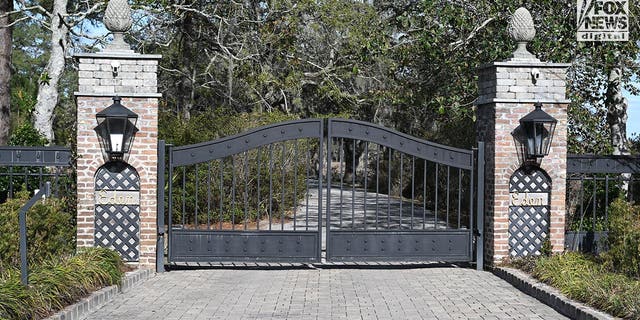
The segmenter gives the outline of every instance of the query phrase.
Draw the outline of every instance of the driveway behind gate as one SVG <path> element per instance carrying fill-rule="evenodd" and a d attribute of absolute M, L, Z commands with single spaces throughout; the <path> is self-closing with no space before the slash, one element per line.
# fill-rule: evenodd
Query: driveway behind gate
<path fill-rule="evenodd" d="M 522 293 L 507 283 L 490 273 L 452 266 L 427 267 L 386 269 L 356 268 L 264 270 L 234 269 L 221 269 L 174 271 L 158 274 L 90 315 L 87 319 L 567 319 L 533 298 Z"/>

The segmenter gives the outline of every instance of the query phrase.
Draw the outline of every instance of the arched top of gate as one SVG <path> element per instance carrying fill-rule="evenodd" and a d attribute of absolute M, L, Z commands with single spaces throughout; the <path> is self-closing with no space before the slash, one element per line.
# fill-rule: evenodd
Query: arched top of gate
<path fill-rule="evenodd" d="M 177 147 L 172 149 L 171 154 L 172 159 L 171 164 L 172 167 L 190 165 L 209 161 L 222 158 L 274 143 L 283 141 L 307 138 L 315 138 L 319 139 L 323 137 L 323 119 L 304 119 L 283 122 L 265 126 L 254 129 L 235 135 L 207 142 L 200 143 Z"/>
<path fill-rule="evenodd" d="M 473 168 L 473 150 L 461 149 L 443 145 L 414 137 L 379 125 L 362 121 L 347 119 L 333 118 L 329 119 L 328 132 L 330 138 L 342 138 L 355 139 L 372 142 L 423 159 L 441 164 L 469 170 Z"/>
<path fill-rule="evenodd" d="M 132 166 L 122 161 L 109 161 L 96 170 L 95 179 L 95 190 L 125 190 L 136 191 L 140 190 L 140 179 L 137 170 Z"/>

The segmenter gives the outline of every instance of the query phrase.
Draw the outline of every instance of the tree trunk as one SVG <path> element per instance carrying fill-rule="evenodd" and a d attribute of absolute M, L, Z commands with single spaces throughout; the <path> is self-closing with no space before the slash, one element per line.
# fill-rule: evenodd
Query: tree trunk
<path fill-rule="evenodd" d="M 10 119 L 10 90 L 11 68 L 12 34 L 12 28 L 8 26 L 10 22 L 10 18 L 7 16 L 5 17 L 0 17 L 0 145 L 6 145 L 9 139 Z M 5 13 L 13 10 L 13 0 L 0 0 L 0 16 L 3 16 Z"/>
<path fill-rule="evenodd" d="M 611 140 L 614 155 L 629 155 L 628 144 L 628 140 L 626 134 L 627 110 L 627 104 L 626 99 L 622 96 L 621 83 L 621 68 L 613 68 L 609 74 L 608 85 L 605 102 L 607 109 L 607 122 L 611 131 Z"/>
<path fill-rule="evenodd" d="M 629 155 L 628 142 L 626 134 L 627 112 L 627 101 L 622 95 L 621 72 L 621 68 L 617 67 L 611 70 L 609 74 L 608 85 L 605 98 L 605 104 L 607 108 L 607 123 L 610 129 L 610 137 L 613 150 L 613 155 Z M 622 174 L 622 178 L 623 182 L 621 187 L 626 194 L 628 191 L 628 185 L 631 174 Z"/>
<path fill-rule="evenodd" d="M 40 80 L 37 98 L 37 102 L 34 108 L 34 127 L 51 143 L 54 138 L 53 126 L 54 110 L 59 100 L 58 85 L 60 79 L 64 71 L 65 65 L 65 47 L 67 43 L 68 29 L 66 25 L 61 21 L 61 17 L 66 15 L 66 9 L 68 0 L 55 0 L 53 6 L 51 25 L 51 52 L 49 61 Z"/>

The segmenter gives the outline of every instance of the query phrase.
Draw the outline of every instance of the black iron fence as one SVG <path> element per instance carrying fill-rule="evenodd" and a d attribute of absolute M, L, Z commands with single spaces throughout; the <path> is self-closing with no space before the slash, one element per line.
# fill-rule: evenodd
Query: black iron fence
<path fill-rule="evenodd" d="M 71 150 L 66 147 L 35 147 L 13 146 L 2 146 L 0 149 L 0 203 L 4 203 L 7 199 L 15 197 L 16 193 L 22 191 L 26 191 L 32 194 L 37 190 L 42 188 L 46 182 L 50 182 L 53 195 L 59 197 L 66 197 L 75 199 L 74 179 L 71 160 L 72 156 Z"/>
<path fill-rule="evenodd" d="M 568 155 L 567 160 L 567 211 L 565 248 L 569 250 L 592 252 L 600 252 L 605 250 L 605 241 L 608 228 L 610 204 L 616 199 L 621 197 L 632 203 L 638 203 L 640 199 L 640 157 L 634 156 L 604 156 L 582 155 Z"/>
<path fill-rule="evenodd" d="M 71 150 L 63 147 L 40 147 L 2 146 L 0 150 L 0 204 L 13 197 L 19 192 L 28 192 L 31 196 L 30 200 L 25 203 L 17 214 L 19 218 L 19 240 L 21 281 L 24 285 L 28 285 L 27 252 L 28 248 L 27 237 L 27 212 L 37 201 L 46 196 L 66 197 L 70 207 L 75 207 L 75 197 L 74 180 L 71 161 Z"/>

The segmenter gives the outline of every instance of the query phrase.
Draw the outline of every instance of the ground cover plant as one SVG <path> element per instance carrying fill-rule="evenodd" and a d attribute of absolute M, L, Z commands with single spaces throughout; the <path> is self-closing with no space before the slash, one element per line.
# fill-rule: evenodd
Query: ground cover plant
<path fill-rule="evenodd" d="M 607 242 L 609 250 L 599 256 L 571 252 L 555 255 L 521 259 L 513 261 L 511 265 L 529 273 L 534 277 L 558 289 L 568 297 L 583 302 L 615 316 L 627 319 L 640 319 L 640 207 L 631 205 L 622 199 L 618 199 L 612 203 L 610 212 L 609 231 Z"/>
<path fill-rule="evenodd" d="M 14 267 L 7 268 L 0 273 L 0 319 L 40 319 L 77 301 L 89 293 L 103 287 L 119 283 L 125 269 L 119 255 L 113 251 L 103 248 L 90 248 L 78 254 L 61 258 L 51 258 L 43 261 L 30 269 L 28 287 L 23 286 L 20 281 L 20 270 Z"/>
<path fill-rule="evenodd" d="M 77 301 L 85 295 L 102 287 L 118 283 L 122 277 L 125 267 L 118 254 L 110 250 L 102 248 L 90 248 L 75 255 L 75 222 L 64 199 L 49 198 L 44 201 L 36 203 L 27 213 L 27 228 L 29 272 L 29 284 L 26 288 L 20 281 L 19 240 L 18 212 L 30 197 L 29 192 L 18 192 L 16 197 L 0 204 L 0 319 L 40 319 Z"/>
<path fill-rule="evenodd" d="M 28 260 L 32 263 L 36 263 L 49 257 L 68 255 L 74 252 L 75 248 L 74 236 L 76 232 L 73 221 L 74 217 L 69 213 L 65 211 L 65 200 L 50 198 L 45 201 L 36 203 L 27 213 Z M 30 196 L 28 192 L 19 192 L 14 199 L 9 199 L 4 203 L 0 204 L 0 271 L 7 267 L 19 265 L 19 232 L 18 213 L 21 207 L 29 200 Z"/>

